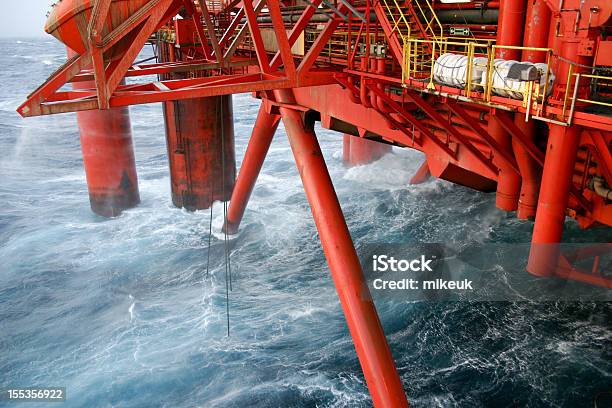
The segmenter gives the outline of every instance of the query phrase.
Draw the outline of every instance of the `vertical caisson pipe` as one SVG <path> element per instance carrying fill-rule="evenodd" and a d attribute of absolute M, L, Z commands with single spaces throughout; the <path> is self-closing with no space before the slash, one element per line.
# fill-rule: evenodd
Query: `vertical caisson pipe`
<path fill-rule="evenodd" d="M 530 253 L 527 268 L 530 273 L 541 276 L 549 276 L 554 275 L 559 259 L 559 249 L 558 245 L 561 241 L 572 180 L 580 138 L 581 128 L 575 125 L 567 127 L 555 124 L 550 124 L 548 142 L 543 171 Z M 562 31 L 553 40 L 554 52 L 562 57 L 557 60 L 556 71 L 556 79 L 552 94 L 565 96 L 564 91 L 567 85 L 570 63 L 574 64 L 573 72 L 584 72 L 592 63 L 592 56 L 584 56 L 579 52 L 581 39 L 575 35 L 574 22 L 570 24 L 560 25 Z M 588 97 L 589 88 L 585 85 L 578 90 L 578 98 L 584 98 Z M 560 21 L 561 16 L 556 16 L 555 28 Z"/>
<path fill-rule="evenodd" d="M 527 270 L 533 274 L 541 276 L 549 276 L 553 274 L 557 265 L 559 253 L 558 244 L 561 240 L 572 179 L 581 129 L 577 126 L 567 127 L 551 124 L 545 162 L 543 172 L 535 223 L 532 238 L 532 243 Z"/>
<path fill-rule="evenodd" d="M 392 146 L 387 144 L 382 143 L 350 135 L 345 134 L 343 142 L 343 150 L 348 148 L 349 152 L 343 152 L 343 159 L 347 159 L 344 163 L 349 166 L 357 166 L 371 163 L 379 159 L 392 150 Z M 348 137 L 348 147 L 346 141 Z"/>
<path fill-rule="evenodd" d="M 235 179 L 235 158 L 232 101 L 231 96 L 216 96 L 163 103 L 171 181 L 172 200 L 175 206 L 192 211 L 209 208 L 216 200 L 228 201 L 231 196 Z"/>
<path fill-rule="evenodd" d="M 520 46 L 522 42 L 523 29 L 525 22 L 527 0 L 501 0 L 499 11 L 497 35 L 496 44 L 503 46 Z M 500 169 L 498 180 L 496 200 L 497 207 L 506 211 L 512 211 L 517 209 L 521 185 L 521 179 L 520 175 L 506 164 L 500 161 L 498 165 Z M 489 121 L 488 130 L 491 136 L 508 152 L 512 150 L 512 142 L 511 137 L 501 126 L 496 120 Z M 500 48 L 497 53 L 496 58 L 501 58 L 511 60 L 519 60 L 521 55 L 519 50 L 506 49 Z"/>
<path fill-rule="evenodd" d="M 224 230 L 229 234 L 235 234 L 238 230 L 241 221 L 247 204 L 264 161 L 280 121 L 280 115 L 268 113 L 263 102 L 262 102 L 240 170 L 230 202 L 228 211 L 226 224 Z"/>
<path fill-rule="evenodd" d="M 521 143 L 513 138 L 512 145 L 522 179 L 517 215 L 521 219 L 530 219 L 535 217 L 541 178 L 541 170 L 538 164 L 528 153 Z M 523 43 L 523 47 L 540 48 L 547 48 L 550 23 L 552 13 L 545 0 L 528 0 L 526 25 Z M 525 114 L 517 113 L 515 117 L 515 123 L 531 141 L 535 138 L 536 127 L 533 121 L 525 122 Z M 522 60 L 537 63 L 546 61 L 546 53 L 530 50 L 522 50 Z"/>
<path fill-rule="evenodd" d="M 91 208 L 94 213 L 107 217 L 113 217 L 119 215 L 123 210 L 135 207 L 140 201 L 131 130 L 131 124 L 129 114 L 129 109 L 125 107 L 105 110 L 97 110 L 77 112 L 77 120 L 80 131 L 80 140 L 89 194 Z M 73 89 L 91 89 L 96 87 L 94 82 L 73 82 Z M 68 53 L 72 58 L 75 54 L 70 48 Z"/>
<path fill-rule="evenodd" d="M 369 292 L 361 267 L 319 145 L 313 130 L 305 128 L 303 120 L 298 111 L 281 106 L 280 112 L 289 140 L 319 234 L 323 248 L 357 353 L 375 407 L 408 407 L 406 397 L 372 299 Z M 278 102 L 295 103 L 290 91 L 275 91 Z"/>

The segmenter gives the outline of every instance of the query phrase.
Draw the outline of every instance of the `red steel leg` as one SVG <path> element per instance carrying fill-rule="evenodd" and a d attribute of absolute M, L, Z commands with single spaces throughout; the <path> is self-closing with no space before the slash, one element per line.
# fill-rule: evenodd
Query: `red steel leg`
<path fill-rule="evenodd" d="M 235 159 L 232 102 L 231 96 L 214 96 L 208 97 L 166 102 L 164 106 L 164 117 L 166 124 L 166 135 L 170 169 L 172 198 L 174 205 L 192 211 L 209 208 L 215 200 L 227 201 L 232 193 L 235 176 Z"/>
<path fill-rule="evenodd" d="M 247 204 L 277 128 L 280 121 L 280 116 L 266 112 L 264 104 L 262 101 L 254 127 L 234 189 L 230 202 L 228 211 L 226 224 L 224 228 L 228 234 L 235 234 L 238 230 Z"/>
<path fill-rule="evenodd" d="M 91 208 L 94 213 L 107 217 L 119 216 L 123 210 L 134 207 L 139 204 L 140 200 L 132 139 L 131 125 L 128 107 L 122 107 L 105 110 L 97 110 L 77 112 L 77 120 L 80 131 L 80 140 L 89 194 Z M 90 89 L 95 88 L 95 83 L 90 81 L 72 83 L 73 89 Z M 67 49 L 70 57 L 75 55 L 74 51 Z"/>
<path fill-rule="evenodd" d="M 313 215 L 336 288 L 375 407 L 407 407 L 408 403 L 380 322 L 372 300 L 351 238 L 319 145 L 314 131 L 305 129 L 300 112 L 281 106 L 280 111 Z"/>
<path fill-rule="evenodd" d="M 569 196 L 569 190 L 575 164 L 581 128 L 577 126 L 565 127 L 558 125 L 550 125 L 549 139 L 542 177 L 542 181 L 532 239 L 531 249 L 527 269 L 532 274 L 542 276 L 550 276 L 554 274 L 559 260 L 559 250 L 558 245 L 561 241 Z"/>

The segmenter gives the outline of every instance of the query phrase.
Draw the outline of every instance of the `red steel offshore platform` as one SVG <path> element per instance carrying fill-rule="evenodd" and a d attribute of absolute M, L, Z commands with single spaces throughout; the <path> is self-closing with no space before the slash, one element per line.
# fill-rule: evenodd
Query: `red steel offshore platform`
<path fill-rule="evenodd" d="M 24 117 L 76 111 L 92 210 L 111 217 L 140 202 L 127 105 L 163 102 L 173 203 L 191 210 L 209 208 L 214 200 L 230 201 L 224 228 L 229 235 L 236 232 L 279 121 L 283 121 L 373 402 L 378 407 L 407 406 L 406 398 L 372 300 L 363 296 L 364 276 L 314 132 L 313 122 L 344 134 L 344 158 L 353 164 L 375 159 L 394 145 L 421 150 L 427 158 L 411 182 L 419 183 L 431 175 L 481 191 L 496 192 L 496 206 L 526 220 L 535 220 L 527 269 L 530 273 L 612 287 L 612 279 L 599 272 L 597 250 L 585 254 L 594 258 L 592 270 L 577 269 L 559 250 L 566 216 L 574 218 L 581 227 L 612 226 L 612 40 L 612 2 L 608 0 L 221 0 L 63 0 L 53 7 L 45 30 L 68 46 L 70 57 L 17 111 Z M 231 95 L 246 91 L 261 99 L 261 105 L 239 174 L 236 179 Z M 135 62 L 144 45 L 154 43 L 156 58 Z"/>

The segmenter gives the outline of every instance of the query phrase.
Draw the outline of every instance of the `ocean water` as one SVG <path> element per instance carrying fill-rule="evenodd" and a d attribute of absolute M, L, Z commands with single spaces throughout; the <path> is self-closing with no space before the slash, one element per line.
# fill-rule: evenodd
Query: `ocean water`
<path fill-rule="evenodd" d="M 52 39 L 1 39 L 3 68 L 0 72 L 0 342 L 0 388 L 36 386 L 66 386 L 68 407 L 368 407 L 371 403 L 284 132 L 280 127 L 246 212 L 241 233 L 229 242 L 233 283 L 230 299 L 231 336 L 226 335 L 225 270 L 221 204 L 214 205 L 210 272 L 206 275 L 209 211 L 191 213 L 172 207 L 161 108 L 158 104 L 130 108 L 142 204 L 114 219 L 104 219 L 90 213 L 75 116 L 68 114 L 22 120 L 14 110 L 64 59 L 64 48 Z M 609 303 L 403 302 L 395 300 L 378 303 L 380 315 L 407 394 L 413 407 L 590 407 L 597 394 L 612 390 L 612 309 Z M 494 196 L 435 180 L 414 187 L 406 184 L 423 159 L 417 152 L 398 149 L 372 165 L 346 169 L 341 162 L 341 136 L 318 128 L 319 138 L 357 249 L 370 243 L 449 242 L 529 242 L 532 225 L 494 209 Z M 237 160 L 240 165 L 259 103 L 248 95 L 235 95 L 234 102 Z M 609 242 L 609 230 L 581 231 L 574 222 L 568 225 L 573 242 Z M 0 407 L 21 405 L 0 400 Z"/>

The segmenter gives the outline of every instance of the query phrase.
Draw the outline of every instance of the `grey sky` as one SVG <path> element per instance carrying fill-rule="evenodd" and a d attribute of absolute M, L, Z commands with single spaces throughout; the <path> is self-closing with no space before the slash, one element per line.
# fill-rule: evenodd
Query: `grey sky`
<path fill-rule="evenodd" d="M 2 12 L 0 12 L 0 37 L 40 37 L 48 35 L 43 30 L 47 13 L 53 0 L 11 0 L 7 1 L 2 1 Z"/>

